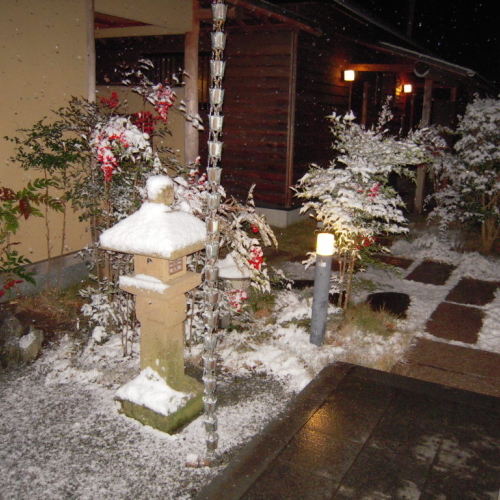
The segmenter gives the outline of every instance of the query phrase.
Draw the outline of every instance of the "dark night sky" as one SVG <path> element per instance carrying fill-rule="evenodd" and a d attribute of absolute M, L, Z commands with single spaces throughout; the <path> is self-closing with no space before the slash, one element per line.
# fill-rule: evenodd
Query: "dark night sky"
<path fill-rule="evenodd" d="M 453 63 L 475 70 L 484 78 L 496 83 L 500 88 L 500 17 L 497 0 L 414 0 L 414 17 L 412 38 L 436 56 Z M 366 9 L 383 21 L 395 27 L 405 35 L 407 28 L 409 7 L 412 0 L 346 0 L 350 3 Z M 273 3 L 286 3 L 294 0 L 267 0 Z M 295 0 L 296 1 L 316 1 L 328 3 L 334 0 Z"/>
<path fill-rule="evenodd" d="M 446 60 L 475 70 L 482 76 L 500 85 L 500 33 L 498 7 L 493 1 L 455 0 L 415 0 L 415 5 L 412 38 L 435 54 Z M 410 0 L 355 0 L 357 4 L 368 9 L 385 21 L 397 27 L 402 32 L 406 33 Z"/>

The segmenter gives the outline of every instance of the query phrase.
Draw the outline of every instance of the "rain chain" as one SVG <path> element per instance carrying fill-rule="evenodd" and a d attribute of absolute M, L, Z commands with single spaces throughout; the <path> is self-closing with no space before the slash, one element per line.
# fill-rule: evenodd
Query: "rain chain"
<path fill-rule="evenodd" d="M 215 412 L 217 399 L 215 395 L 217 382 L 216 375 L 216 367 L 217 361 L 215 350 L 218 340 L 217 332 L 219 316 L 218 304 L 220 296 L 218 286 L 218 279 L 219 269 L 217 265 L 219 252 L 220 236 L 218 210 L 221 200 L 221 195 L 219 191 L 222 170 L 220 166 L 222 147 L 221 137 L 223 121 L 221 113 L 224 95 L 224 91 L 221 86 L 225 68 L 225 63 L 222 59 L 225 46 L 226 36 L 223 30 L 227 12 L 227 6 L 220 0 L 212 3 L 213 22 L 212 43 L 212 58 L 210 62 L 211 84 L 209 91 L 210 101 L 209 124 L 208 157 L 207 175 L 209 184 L 208 189 L 206 212 L 206 221 L 207 233 L 204 293 L 206 308 L 203 319 L 205 327 L 204 336 L 203 374 L 204 392 L 203 400 L 205 413 L 203 421 L 206 433 L 206 461 L 208 466 L 216 457 L 216 451 L 218 446 L 217 419 Z"/>

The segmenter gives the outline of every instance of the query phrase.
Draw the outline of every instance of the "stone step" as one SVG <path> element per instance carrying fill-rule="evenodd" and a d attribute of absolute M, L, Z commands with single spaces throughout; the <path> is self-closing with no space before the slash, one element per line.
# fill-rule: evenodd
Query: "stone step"
<path fill-rule="evenodd" d="M 391 371 L 394 373 L 447 386 L 493 396 L 500 397 L 500 354 L 424 339 L 418 339 L 417 343 L 409 352 L 406 362 L 397 364 Z"/>

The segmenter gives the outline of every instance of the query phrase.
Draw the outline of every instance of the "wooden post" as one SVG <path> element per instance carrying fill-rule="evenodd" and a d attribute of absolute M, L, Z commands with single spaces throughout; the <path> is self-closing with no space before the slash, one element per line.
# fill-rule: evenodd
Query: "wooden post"
<path fill-rule="evenodd" d="M 361 124 L 366 127 L 368 120 L 368 104 L 370 88 L 370 83 L 369 81 L 365 81 L 364 83 L 363 81 L 363 100 L 362 105 Z"/>
<path fill-rule="evenodd" d="M 197 18 L 199 6 L 198 0 L 193 0 L 193 24 L 192 31 L 186 33 L 185 40 L 185 56 L 184 67 L 187 74 L 185 89 L 185 99 L 187 116 L 195 117 L 199 112 L 198 105 L 198 71 L 199 49 L 199 19 Z M 185 166 L 194 163 L 199 154 L 199 132 L 197 128 L 193 126 L 192 121 L 186 120 L 185 127 Z"/>
<path fill-rule="evenodd" d="M 86 11 L 87 47 L 87 100 L 90 102 L 95 102 L 96 98 L 96 58 L 95 47 L 94 24 L 94 0 L 87 0 L 86 5 Z"/>
<path fill-rule="evenodd" d="M 292 34 L 291 44 L 290 75 L 288 94 L 288 120 L 287 127 L 288 131 L 287 138 L 286 176 L 285 208 L 292 208 L 292 200 L 293 194 L 291 188 L 294 181 L 293 177 L 294 165 L 295 127 L 296 100 L 297 66 L 298 40 L 298 33 L 294 30 Z"/>
<path fill-rule="evenodd" d="M 433 81 L 426 77 L 424 87 L 424 92 L 422 116 L 420 125 L 423 127 L 430 125 L 431 120 L 432 102 L 432 97 Z M 426 172 L 426 165 L 422 165 L 417 168 L 416 189 L 414 204 L 414 211 L 418 213 L 422 213 L 424 200 L 424 192 Z"/>
<path fill-rule="evenodd" d="M 423 107 L 422 113 L 421 124 L 422 127 L 430 125 L 431 119 L 432 103 L 432 99 L 433 81 L 426 77 L 424 86 Z"/>

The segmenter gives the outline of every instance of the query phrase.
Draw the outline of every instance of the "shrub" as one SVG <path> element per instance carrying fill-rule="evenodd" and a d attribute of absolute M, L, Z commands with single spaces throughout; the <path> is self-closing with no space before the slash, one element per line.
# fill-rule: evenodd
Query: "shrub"
<path fill-rule="evenodd" d="M 500 234 L 500 100 L 491 98 L 483 99 L 477 98 L 467 106 L 465 115 L 461 118 L 455 134 L 456 141 L 453 150 L 442 149 L 430 166 L 430 174 L 436 179 L 437 190 L 427 201 L 436 203 L 436 206 L 429 215 L 429 220 L 437 220 L 443 230 L 456 220 L 469 226 L 479 226 L 481 230 L 481 245 L 484 252 L 489 253 L 495 240 Z"/>
<path fill-rule="evenodd" d="M 38 207 L 45 206 L 57 211 L 63 211 L 63 204 L 58 200 L 48 195 L 45 191 L 54 182 L 44 179 L 36 179 L 21 190 L 15 191 L 10 188 L 0 186 L 0 298 L 17 285 L 25 281 L 35 285 L 34 273 L 26 270 L 25 266 L 30 263 L 29 259 L 21 255 L 13 248 L 17 243 L 12 241 L 12 236 L 16 234 L 20 227 L 20 220 L 26 220 L 32 216 L 43 217 L 42 213 Z"/>
<path fill-rule="evenodd" d="M 389 183 L 389 175 L 393 173 L 410 176 L 414 175 L 407 166 L 422 164 L 426 156 L 425 149 L 419 145 L 416 137 L 398 138 L 389 134 L 385 127 L 391 116 L 388 101 L 381 112 L 376 128 L 367 129 L 353 121 L 355 116 L 351 113 L 343 117 L 334 114 L 330 118 L 336 156 L 326 168 L 315 165 L 300 179 L 295 189 L 298 197 L 306 200 L 301 211 L 313 210 L 315 219 L 322 224 L 322 230 L 335 234 L 336 250 L 340 259 L 339 287 L 341 292 L 345 292 L 344 308 L 348 303 L 352 285 L 352 277 L 357 263 L 384 248 L 376 242 L 379 236 L 407 232 L 406 221 L 402 210 L 404 203 L 396 191 Z"/>

